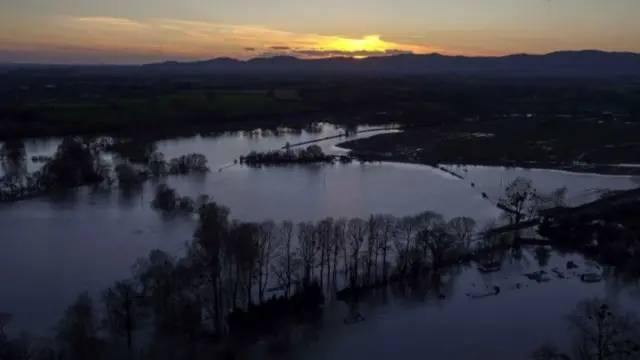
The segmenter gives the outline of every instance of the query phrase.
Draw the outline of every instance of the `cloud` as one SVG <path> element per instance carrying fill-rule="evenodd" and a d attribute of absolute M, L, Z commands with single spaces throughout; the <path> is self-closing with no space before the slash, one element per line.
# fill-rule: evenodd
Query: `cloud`
<path fill-rule="evenodd" d="M 235 24 L 215 23 L 174 19 L 149 19 L 142 21 L 111 17 L 60 17 L 50 24 L 43 24 L 38 33 L 47 33 L 47 37 L 29 32 L 26 24 L 22 32 L 14 32 L 12 37 L 16 42 L 41 46 L 42 52 L 49 48 L 58 49 L 62 46 L 90 49 L 114 56 L 120 54 L 123 62 L 133 58 L 163 57 L 167 60 L 194 60 L 225 56 L 239 58 L 252 57 L 257 49 L 263 49 L 270 54 L 288 55 L 313 58 L 335 56 L 369 56 L 390 55 L 400 53 L 414 53 L 447 52 L 443 50 L 418 44 L 400 42 L 386 41 L 379 35 L 370 35 L 359 38 L 284 31 L 253 24 Z M 265 48 L 265 44 L 279 44 Z"/>
<path fill-rule="evenodd" d="M 142 23 L 136 22 L 131 20 L 122 18 L 106 17 L 77 17 L 72 19 L 79 24 L 89 24 L 90 26 L 94 26 L 111 27 L 127 29 L 140 29 L 146 26 Z"/>

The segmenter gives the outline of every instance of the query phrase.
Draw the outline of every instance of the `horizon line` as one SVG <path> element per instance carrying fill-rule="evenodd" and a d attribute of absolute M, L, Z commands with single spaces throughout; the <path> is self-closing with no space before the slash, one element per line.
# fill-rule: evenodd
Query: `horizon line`
<path fill-rule="evenodd" d="M 397 54 L 365 56 L 361 58 L 346 55 L 309 58 L 300 57 L 285 54 L 270 56 L 256 56 L 251 58 L 245 59 L 223 56 L 190 60 L 166 60 L 154 62 L 146 62 L 126 64 L 110 63 L 89 63 L 59 62 L 19 61 L 2 61 L 0 58 L 0 66 L 77 66 L 96 67 L 103 66 L 128 67 L 165 64 L 167 63 L 186 64 L 204 62 L 226 59 L 236 61 L 240 63 L 247 63 L 255 60 L 279 58 L 286 58 L 295 59 L 301 61 L 314 61 L 334 59 L 339 59 L 359 61 L 366 61 L 367 59 L 390 58 L 405 56 L 438 56 L 454 58 L 491 58 L 495 59 L 516 56 L 545 56 L 560 53 L 586 53 L 590 52 L 595 53 L 638 55 L 640 55 L 640 52 L 628 51 L 612 51 L 593 49 L 582 49 L 580 50 L 561 50 L 539 53 L 526 52 L 514 53 L 508 53 L 501 55 L 468 55 L 454 54 L 448 55 L 437 52 L 427 53 L 414 53 L 410 52 Z"/>

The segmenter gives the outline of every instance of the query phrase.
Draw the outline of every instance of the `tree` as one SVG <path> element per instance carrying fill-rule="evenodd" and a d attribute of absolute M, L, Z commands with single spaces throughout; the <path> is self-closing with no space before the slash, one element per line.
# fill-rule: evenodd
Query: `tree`
<path fill-rule="evenodd" d="M 4 142 L 0 148 L 0 163 L 5 173 L 21 177 L 27 173 L 26 162 L 26 151 L 24 141 L 20 140 L 9 140 Z"/>
<path fill-rule="evenodd" d="M 638 357 L 640 349 L 637 342 L 638 338 L 638 321 L 632 314 L 623 312 L 619 307 L 608 303 L 602 299 L 591 299 L 579 303 L 575 310 L 569 317 L 569 321 L 576 333 L 576 338 L 574 344 L 574 351 L 580 359 L 610 359 Z"/>
<path fill-rule="evenodd" d="M 327 281 L 327 285 L 329 283 L 331 262 L 330 261 L 330 256 L 332 245 L 332 238 L 333 224 L 334 220 L 331 218 L 325 218 L 317 224 L 317 229 L 318 245 L 320 252 L 320 259 L 319 263 L 320 269 L 320 284 L 321 288 L 324 288 L 324 277 L 323 277 L 325 266 L 327 269 L 326 277 Z"/>
<path fill-rule="evenodd" d="M 200 204 L 198 211 L 198 224 L 194 234 L 194 240 L 190 247 L 189 256 L 192 262 L 192 266 L 199 266 L 201 270 L 201 277 L 206 294 L 205 299 L 207 305 L 206 310 L 213 323 L 214 329 L 220 331 L 223 326 L 224 303 L 222 274 L 224 265 L 229 263 L 224 256 L 229 253 L 228 248 L 229 227 L 229 209 L 214 202 L 210 202 L 202 196 L 199 200 Z"/>
<path fill-rule="evenodd" d="M 163 211 L 167 212 L 171 212 L 177 208 L 178 204 L 179 197 L 176 192 L 175 189 L 171 188 L 165 184 L 161 184 L 156 187 L 155 192 L 154 199 L 151 204 L 153 208 Z"/>
<path fill-rule="evenodd" d="M 380 233 L 378 237 L 378 242 L 377 246 L 378 250 L 382 252 L 382 277 L 383 281 L 387 281 L 388 277 L 388 268 L 387 261 L 388 253 L 390 249 L 390 240 L 395 237 L 396 224 L 396 220 L 393 216 L 387 215 L 378 215 L 378 221 L 380 225 Z"/>
<path fill-rule="evenodd" d="M 117 337 L 122 335 L 126 336 L 127 343 L 127 347 L 131 352 L 133 345 L 133 335 L 136 329 L 139 328 L 139 322 L 142 317 L 142 310 L 140 302 L 141 295 L 137 290 L 132 282 L 126 281 L 116 282 L 112 287 L 105 290 L 102 295 L 106 310 L 107 324 L 111 333 Z"/>
<path fill-rule="evenodd" d="M 398 236 L 394 238 L 394 250 L 396 254 L 396 267 L 400 275 L 404 275 L 406 273 L 411 257 L 410 255 L 415 234 L 418 228 L 418 224 L 417 217 L 413 216 L 406 216 L 397 221 L 397 228 Z"/>
<path fill-rule="evenodd" d="M 342 252 L 343 256 L 343 260 L 344 280 L 346 284 L 346 281 L 348 272 L 347 271 L 347 266 L 348 262 L 347 257 L 345 230 L 346 228 L 347 220 L 343 218 L 335 220 L 333 227 L 332 241 L 333 253 L 333 283 L 334 289 L 336 286 L 337 278 L 337 274 L 339 253 Z"/>
<path fill-rule="evenodd" d="M 93 301 L 86 291 L 79 295 L 74 303 L 69 306 L 57 327 L 57 336 L 65 348 L 68 355 L 68 359 L 73 360 L 98 359 L 100 356 L 100 342 L 98 336 L 98 320 L 95 311 Z"/>
<path fill-rule="evenodd" d="M 359 218 L 353 218 L 348 221 L 347 226 L 347 246 L 349 250 L 349 254 L 350 262 L 349 266 L 350 270 L 350 287 L 355 290 L 359 284 L 359 268 L 360 252 L 363 244 L 366 238 L 367 226 L 366 222 Z"/>
<path fill-rule="evenodd" d="M 278 258 L 278 265 L 273 268 L 274 273 L 277 277 L 279 286 L 283 288 L 284 292 L 285 298 L 289 298 L 291 292 L 291 288 L 295 271 L 295 263 L 294 259 L 295 253 L 293 247 L 293 223 L 289 221 L 284 221 L 280 227 L 280 230 L 278 238 L 278 248 L 281 250 Z"/>
<path fill-rule="evenodd" d="M 131 189 L 136 188 L 142 185 L 143 179 L 140 173 L 134 169 L 132 165 L 125 163 L 121 163 L 123 164 L 119 164 L 115 167 L 115 171 L 118 182 L 118 186 L 122 189 Z M 157 193 L 160 188 L 157 188 Z"/>
<path fill-rule="evenodd" d="M 459 254 L 460 244 L 457 238 L 447 231 L 446 225 L 443 224 L 438 226 L 431 231 L 427 241 L 427 246 L 430 252 L 432 270 L 438 270 L 447 265 L 447 261 L 453 259 Z"/>
<path fill-rule="evenodd" d="M 505 211 L 504 216 L 509 220 L 510 224 L 516 225 L 534 218 L 540 210 L 552 207 L 562 206 L 566 206 L 567 200 L 566 201 L 567 187 L 562 187 L 557 189 L 549 194 L 541 194 L 536 191 L 531 180 L 519 177 L 507 185 L 504 196 L 498 200 L 498 205 Z"/>
<path fill-rule="evenodd" d="M 324 154 L 321 147 L 317 145 L 314 144 L 307 147 L 306 150 L 307 155 L 311 158 L 314 158 L 323 156 Z"/>
<path fill-rule="evenodd" d="M 48 189 L 63 189 L 100 182 L 104 180 L 100 176 L 96 170 L 96 159 L 98 155 L 92 147 L 81 139 L 77 138 L 65 138 L 59 146 L 53 158 L 43 166 L 41 183 Z"/>
<path fill-rule="evenodd" d="M 236 269 L 235 277 L 244 287 L 243 291 L 246 298 L 246 307 L 252 305 L 252 293 L 255 274 L 257 269 L 258 249 L 258 239 L 259 228 L 258 224 L 233 221 L 230 229 L 228 246 Z"/>
<path fill-rule="evenodd" d="M 177 322 L 177 328 L 180 334 L 186 334 L 188 342 L 189 359 L 195 358 L 198 338 L 203 328 L 203 314 L 205 298 L 203 290 L 202 281 L 203 267 L 198 263 L 194 263 L 191 257 L 187 256 L 179 260 L 174 273 L 175 282 L 177 286 L 175 305 Z"/>
<path fill-rule="evenodd" d="M 632 314 L 624 312 L 618 307 L 607 302 L 606 300 L 596 298 L 586 300 L 579 303 L 568 319 L 573 335 L 573 340 L 571 345 L 572 357 L 562 353 L 552 344 L 546 344 L 534 352 L 533 358 L 539 360 L 571 359 L 582 360 L 637 359 L 640 354 L 638 321 Z"/>
<path fill-rule="evenodd" d="M 315 265 L 316 253 L 316 239 L 317 235 L 313 224 L 308 222 L 303 222 L 298 224 L 298 238 L 299 254 L 303 269 L 302 282 L 302 287 L 307 287 L 311 282 Z"/>
<path fill-rule="evenodd" d="M 156 330 L 159 333 L 175 331 L 175 323 L 176 319 L 174 302 L 176 298 L 177 286 L 175 282 L 174 273 L 176 266 L 176 260 L 168 254 L 159 250 L 152 250 L 147 258 L 138 259 L 133 267 L 134 278 L 140 287 L 140 291 L 145 299 L 145 306 L 149 307 L 153 314 Z"/>
<path fill-rule="evenodd" d="M 421 261 L 426 261 L 430 250 L 434 252 L 438 251 L 441 242 L 444 246 L 445 240 L 444 234 L 445 226 L 445 222 L 443 216 L 434 212 L 426 211 L 419 214 L 415 217 L 417 224 L 417 232 L 415 238 L 415 243 L 422 251 Z M 439 260 L 440 253 L 436 254 L 432 254 L 432 262 L 435 266 Z"/>
<path fill-rule="evenodd" d="M 473 237 L 473 233 L 476 226 L 476 222 L 472 218 L 466 217 L 455 217 L 447 222 L 447 228 L 448 232 L 454 236 L 459 242 L 466 251 L 471 250 Z"/>
<path fill-rule="evenodd" d="M 498 204 L 502 206 L 506 209 L 505 215 L 512 225 L 517 225 L 524 221 L 528 220 L 528 217 L 531 216 L 535 208 L 536 201 L 536 191 L 530 179 L 519 177 L 507 185 L 504 196 L 498 200 Z"/>
<path fill-rule="evenodd" d="M 258 288 L 258 298 L 260 303 L 264 302 L 264 294 L 268 283 L 272 257 L 274 249 L 277 227 L 273 221 L 266 221 L 258 225 L 257 247 L 258 253 L 257 252 Z"/>
<path fill-rule="evenodd" d="M 372 269 L 374 279 L 377 275 L 376 267 L 377 269 L 377 260 L 378 250 L 377 245 L 379 234 L 380 221 L 378 217 L 371 215 L 367 222 L 367 229 L 366 233 L 367 235 L 366 269 L 365 280 L 366 284 L 370 284 L 372 280 Z"/>

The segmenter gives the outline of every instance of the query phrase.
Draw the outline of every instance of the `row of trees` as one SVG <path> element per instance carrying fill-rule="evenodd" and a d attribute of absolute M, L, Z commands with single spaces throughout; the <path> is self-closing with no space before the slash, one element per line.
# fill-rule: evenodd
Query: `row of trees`
<path fill-rule="evenodd" d="M 157 249 L 135 263 L 131 280 L 118 282 L 104 292 L 102 298 L 103 307 L 99 309 L 88 294 L 81 294 L 75 303 L 71 305 L 57 328 L 60 350 L 64 350 L 64 358 L 73 359 L 100 358 L 99 354 L 108 345 L 113 349 L 117 344 L 132 351 L 150 324 L 157 336 L 171 335 L 180 339 L 193 352 L 205 335 L 208 340 L 227 333 L 232 329 L 245 334 L 267 329 L 273 324 L 291 321 L 292 317 L 314 309 L 322 302 L 317 293 L 330 293 L 345 287 L 356 288 L 384 282 L 393 276 L 408 276 L 413 272 L 444 267 L 471 249 L 475 222 L 468 218 L 457 218 L 447 221 L 440 215 L 432 212 L 398 218 L 388 215 L 373 215 L 366 219 L 324 219 L 320 221 L 299 223 L 266 221 L 258 223 L 230 220 L 228 209 L 213 202 L 203 201 L 197 210 L 199 221 L 192 240 L 187 243 L 185 256 L 177 258 Z"/>

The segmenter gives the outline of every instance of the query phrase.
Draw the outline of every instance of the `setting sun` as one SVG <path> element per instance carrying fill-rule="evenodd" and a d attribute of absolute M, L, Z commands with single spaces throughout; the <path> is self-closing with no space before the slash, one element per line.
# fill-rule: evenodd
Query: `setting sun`
<path fill-rule="evenodd" d="M 379 35 L 370 35 L 364 37 L 361 39 L 339 38 L 328 41 L 326 48 L 333 50 L 348 52 L 373 51 L 384 51 L 390 49 L 389 44 L 381 40 Z"/>

